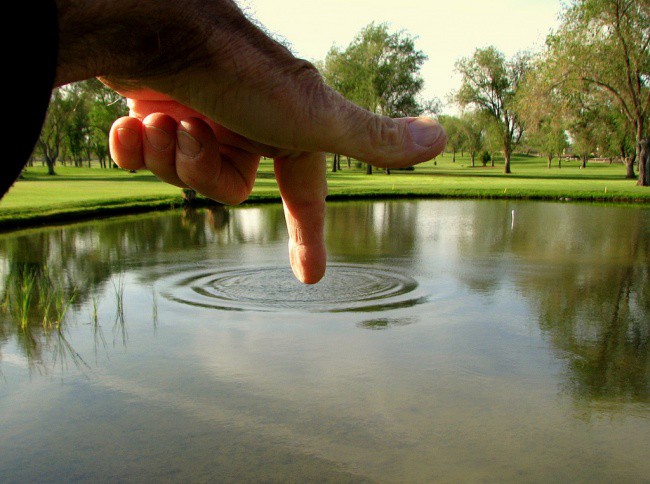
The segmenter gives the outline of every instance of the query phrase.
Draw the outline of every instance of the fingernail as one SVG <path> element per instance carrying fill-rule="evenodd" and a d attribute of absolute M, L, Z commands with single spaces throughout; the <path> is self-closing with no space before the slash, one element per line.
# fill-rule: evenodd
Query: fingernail
<path fill-rule="evenodd" d="M 443 128 L 437 121 L 430 118 L 420 117 L 409 122 L 408 127 L 412 138 L 415 143 L 421 146 L 427 147 L 431 147 L 440 142 L 442 137 L 447 137 Z"/>
<path fill-rule="evenodd" d="M 180 151 L 187 156 L 193 158 L 197 156 L 202 150 L 202 145 L 193 137 L 185 131 L 177 130 L 177 144 Z"/>
<path fill-rule="evenodd" d="M 124 148 L 131 149 L 136 148 L 140 142 L 140 138 L 137 132 L 129 128 L 117 128 L 117 135 L 119 142 Z"/>
<path fill-rule="evenodd" d="M 167 149 L 171 144 L 173 139 L 171 135 L 167 132 L 161 129 L 154 126 L 145 126 L 145 134 L 148 141 L 155 150 L 159 151 L 163 151 Z"/>

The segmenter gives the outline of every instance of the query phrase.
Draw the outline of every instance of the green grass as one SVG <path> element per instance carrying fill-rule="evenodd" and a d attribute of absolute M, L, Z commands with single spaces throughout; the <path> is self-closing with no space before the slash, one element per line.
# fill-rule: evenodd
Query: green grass
<path fill-rule="evenodd" d="M 579 162 L 564 162 L 562 169 L 546 167 L 546 159 L 520 155 L 513 158 L 511 175 L 503 174 L 502 160 L 497 160 L 495 167 L 471 167 L 468 157 L 458 156 L 456 163 L 451 163 L 451 155 L 447 154 L 437 160 L 420 165 L 413 171 L 394 170 L 389 177 L 378 169 L 373 176 L 366 176 L 362 167 L 347 168 L 346 159 L 342 162 L 343 170 L 337 173 L 328 172 L 330 198 L 441 197 L 559 199 L 635 202 L 650 202 L 650 188 L 637 187 L 634 180 L 625 180 L 625 168 L 622 164 L 589 163 L 586 169 L 579 169 Z M 28 167 L 24 179 L 18 181 L 0 203 L 0 227 L 8 228 L 33 224 L 173 207 L 182 204 L 180 189 L 160 182 L 148 172 L 131 173 L 120 170 L 92 168 L 57 167 L 57 176 L 48 176 L 44 167 Z M 279 195 L 273 176 L 272 161 L 263 160 L 250 202 L 278 200 Z"/>

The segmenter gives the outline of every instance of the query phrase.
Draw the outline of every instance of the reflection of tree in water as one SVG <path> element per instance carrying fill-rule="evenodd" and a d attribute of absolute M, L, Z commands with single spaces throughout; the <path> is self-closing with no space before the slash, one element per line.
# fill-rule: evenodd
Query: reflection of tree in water
<path fill-rule="evenodd" d="M 629 248 L 629 259 L 613 262 L 605 259 L 579 271 L 565 270 L 557 280 L 554 290 L 539 291 L 537 305 L 541 327 L 556 347 L 568 356 L 569 370 L 565 387 L 575 397 L 592 401 L 608 401 L 633 402 L 648 401 L 650 396 L 650 344 L 650 277 L 649 272 L 650 238 L 641 235 L 641 227 L 635 223 L 627 234 L 611 235 L 607 243 L 614 242 Z"/>
<path fill-rule="evenodd" d="M 273 243 L 287 238 L 282 206 L 275 204 L 262 207 L 244 207 L 235 210 L 218 206 L 198 210 L 192 209 L 83 223 L 61 228 L 51 228 L 6 235 L 0 239 L 0 258 L 3 262 L 0 283 L 0 293 L 5 293 L 13 286 L 14 292 L 20 283 L 14 275 L 22 273 L 30 267 L 38 268 L 36 272 L 55 279 L 49 285 L 59 291 L 61 300 L 68 300 L 74 295 L 72 312 L 86 306 L 91 314 L 91 327 L 96 346 L 106 346 L 106 337 L 96 314 L 100 296 L 110 298 L 110 304 L 115 304 L 116 316 L 113 325 L 113 340 L 126 342 L 125 310 L 122 305 L 123 274 L 131 270 L 158 264 L 162 260 L 174 260 L 176 253 L 235 243 Z M 356 258 L 377 254 L 404 254 L 415 246 L 417 208 L 415 203 L 380 202 L 376 203 L 334 205 L 328 214 L 328 246 L 338 253 Z M 53 338 L 65 344 L 65 325 L 53 332 L 41 327 L 36 316 L 24 329 L 12 314 L 5 312 L 0 325 L 0 352 L 10 339 L 18 341 L 27 360 L 32 364 L 45 361 L 45 354 L 51 355 Z M 42 309 L 43 302 L 37 297 L 32 302 L 34 315 Z M 64 346 L 74 361 L 78 356 L 71 347 Z M 153 284 L 157 274 L 152 270 L 152 280 L 143 280 Z M 157 319 L 154 306 L 153 321 Z"/>
<path fill-rule="evenodd" d="M 26 358 L 30 371 L 49 367 L 48 360 L 53 365 L 59 363 L 63 368 L 70 360 L 76 365 L 85 365 L 83 359 L 71 346 L 65 335 L 64 324 L 68 311 L 74 300 L 76 293 L 75 287 L 63 273 L 52 274 L 45 266 L 29 262 L 22 264 L 12 263 L 3 283 L 1 292 L 2 302 L 1 308 L 2 322 L 0 326 L 0 350 L 14 335 L 16 344 Z M 0 362 L 3 357 L 0 351 Z"/>
<path fill-rule="evenodd" d="M 417 202 L 396 201 L 372 202 L 358 202 L 332 203 L 328 208 L 326 223 L 327 247 L 333 253 L 343 256 L 351 256 L 355 262 L 361 258 L 376 257 L 378 253 L 386 256 L 403 255 L 408 254 L 413 250 L 416 244 L 418 207 Z M 409 263 L 407 258 L 404 263 Z"/>
<path fill-rule="evenodd" d="M 542 330 L 568 364 L 564 389 L 578 401 L 599 402 L 648 402 L 650 395 L 650 240 L 648 211 L 575 205 L 521 204 L 517 206 L 517 223 L 512 230 L 508 216 L 513 205 L 504 203 L 504 211 L 493 210 L 487 205 L 476 205 L 472 218 L 473 233 L 460 241 L 461 250 L 469 258 L 488 259 L 491 265 L 488 279 L 468 270 L 463 277 L 470 287 L 495 294 L 500 282 L 507 277 L 514 281 L 520 293 L 533 307 Z"/>
<path fill-rule="evenodd" d="M 2 361 L 2 349 L 9 341 L 14 340 L 32 369 L 47 369 L 48 364 L 71 362 L 78 364 L 85 364 L 66 338 L 67 309 L 74 311 L 85 305 L 92 308 L 91 324 L 96 344 L 105 345 L 105 338 L 97 317 L 98 295 L 102 294 L 115 299 L 116 316 L 113 325 L 114 336 L 126 343 L 126 324 L 124 318 L 123 295 L 124 289 L 123 274 L 125 270 L 150 264 L 158 255 L 220 242 L 221 238 L 237 238 L 239 234 L 228 231 L 229 217 L 227 210 L 221 207 L 213 207 L 208 210 L 149 215 L 118 220 L 107 220 L 5 236 L 0 241 L 0 258 L 3 262 L 0 280 L 0 291 L 2 306 L 0 325 L 0 361 Z"/>
<path fill-rule="evenodd" d="M 606 279 L 600 280 L 594 278 L 577 290 L 593 293 L 578 305 L 579 310 L 593 315 L 574 318 L 568 332 L 558 333 L 558 325 L 553 322 L 554 315 L 547 310 L 542 313 L 541 326 L 549 335 L 555 346 L 570 354 L 569 363 L 570 374 L 567 379 L 566 389 L 577 397 L 592 400 L 647 401 L 650 394 L 648 375 L 649 327 L 647 319 L 650 312 L 647 295 L 638 283 L 644 279 L 647 288 L 648 280 L 647 269 L 639 274 L 635 268 L 626 267 L 611 270 Z"/>

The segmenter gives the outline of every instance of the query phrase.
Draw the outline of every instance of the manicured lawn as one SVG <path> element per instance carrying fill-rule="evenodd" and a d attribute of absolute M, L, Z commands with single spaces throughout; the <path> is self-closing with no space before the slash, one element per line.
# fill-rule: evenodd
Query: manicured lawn
<path fill-rule="evenodd" d="M 562 170 L 555 164 L 549 171 L 544 158 L 517 156 L 512 161 L 512 174 L 504 175 L 501 160 L 497 160 L 495 167 L 471 167 L 468 157 L 457 156 L 456 163 L 452 163 L 450 153 L 436 160 L 417 166 L 414 171 L 395 170 L 389 177 L 379 169 L 370 177 L 352 159 L 352 168 L 348 169 L 346 159 L 342 160 L 343 171 L 335 173 L 328 172 L 330 198 L 365 197 L 492 197 L 587 200 L 637 202 L 650 202 L 650 188 L 637 187 L 634 181 L 624 179 L 625 169 L 621 164 L 589 163 L 586 169 L 579 169 L 579 162 L 564 162 Z M 180 189 L 160 182 L 148 172 L 131 173 L 120 170 L 92 168 L 57 167 L 57 176 L 47 176 L 45 168 L 38 166 L 27 169 L 24 179 L 19 180 L 0 204 L 0 226 L 26 225 L 38 221 L 52 221 L 114 213 L 122 213 L 175 206 L 182 203 Z M 271 161 L 263 160 L 251 202 L 278 199 L 278 191 L 274 181 Z"/>

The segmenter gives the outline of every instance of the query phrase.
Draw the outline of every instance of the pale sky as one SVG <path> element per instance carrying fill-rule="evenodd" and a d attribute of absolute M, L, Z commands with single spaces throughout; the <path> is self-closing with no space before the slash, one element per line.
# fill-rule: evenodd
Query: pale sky
<path fill-rule="evenodd" d="M 459 87 L 459 77 L 454 71 L 454 64 L 458 59 L 472 55 L 475 48 L 493 45 L 509 56 L 521 50 L 540 48 L 549 32 L 558 25 L 558 16 L 562 9 L 561 0 L 450 0 L 445 2 L 433 0 L 238 0 L 239 4 L 270 31 L 289 42 L 295 54 L 310 61 L 323 60 L 332 44 L 345 48 L 360 30 L 372 21 L 377 23 L 388 22 L 392 31 L 405 30 L 417 37 L 416 46 L 430 57 L 421 70 L 425 82 L 423 98 L 439 97 L 444 103 L 448 93 Z"/>

